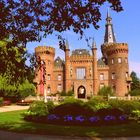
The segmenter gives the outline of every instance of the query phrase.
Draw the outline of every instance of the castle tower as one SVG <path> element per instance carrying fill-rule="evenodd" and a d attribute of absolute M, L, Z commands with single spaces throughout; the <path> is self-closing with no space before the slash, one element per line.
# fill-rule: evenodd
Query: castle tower
<path fill-rule="evenodd" d="M 97 95 L 98 90 L 99 88 L 98 81 L 98 77 L 97 64 L 97 50 L 95 41 L 93 39 L 92 48 L 93 62 L 93 94 L 96 95 Z"/>
<path fill-rule="evenodd" d="M 127 79 L 129 77 L 128 60 L 128 47 L 127 43 L 116 43 L 115 35 L 114 34 L 112 22 L 112 18 L 110 16 L 109 12 L 107 12 L 106 25 L 105 33 L 104 42 L 101 46 L 101 48 L 105 62 L 109 67 L 109 85 L 114 89 L 116 96 L 125 96 L 126 93 L 128 93 L 129 87 L 130 85 Z"/>
<path fill-rule="evenodd" d="M 39 46 L 35 48 L 35 53 L 37 60 L 38 65 L 37 66 L 35 73 L 36 73 L 34 81 L 37 85 L 37 93 L 43 95 L 44 95 L 44 92 L 48 93 L 48 94 L 52 92 L 54 88 L 52 86 L 55 84 L 52 84 L 52 80 L 54 79 L 53 75 L 54 63 L 55 49 L 51 47 L 41 46 Z"/>

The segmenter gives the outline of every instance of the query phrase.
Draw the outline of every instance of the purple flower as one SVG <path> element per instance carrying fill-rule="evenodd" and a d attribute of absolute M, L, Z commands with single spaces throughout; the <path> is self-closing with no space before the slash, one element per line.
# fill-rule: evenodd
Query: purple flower
<path fill-rule="evenodd" d="M 116 119 L 115 116 L 109 115 L 108 115 L 104 117 L 104 120 L 107 121 L 111 121 Z"/>
<path fill-rule="evenodd" d="M 65 122 L 69 122 L 73 120 L 73 116 L 69 115 L 65 115 L 67 116 L 64 116 L 64 120 Z"/>
<path fill-rule="evenodd" d="M 101 119 L 97 116 L 93 116 L 89 118 L 89 121 L 92 122 L 97 122 Z"/>
<path fill-rule="evenodd" d="M 126 115 L 123 115 L 119 116 L 119 118 L 121 121 L 125 121 L 127 118 L 127 116 Z"/>
<path fill-rule="evenodd" d="M 60 118 L 58 116 L 54 114 L 51 114 L 47 116 L 48 120 L 58 120 Z"/>
<path fill-rule="evenodd" d="M 76 116 L 75 119 L 77 121 L 83 122 L 85 119 L 81 114 L 80 116 Z"/>

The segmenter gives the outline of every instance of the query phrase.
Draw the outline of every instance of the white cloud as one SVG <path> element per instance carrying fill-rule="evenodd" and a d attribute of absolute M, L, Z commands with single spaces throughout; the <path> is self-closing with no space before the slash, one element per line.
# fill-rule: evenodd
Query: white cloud
<path fill-rule="evenodd" d="M 132 71 L 136 72 L 137 75 L 140 79 L 140 62 L 138 62 L 130 61 L 129 64 L 130 73 Z"/>

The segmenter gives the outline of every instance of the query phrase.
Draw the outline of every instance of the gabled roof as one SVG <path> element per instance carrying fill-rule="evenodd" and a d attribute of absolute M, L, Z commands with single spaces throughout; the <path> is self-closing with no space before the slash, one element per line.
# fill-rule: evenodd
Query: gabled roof
<path fill-rule="evenodd" d="M 98 59 L 97 64 L 99 66 L 105 66 L 106 65 L 102 59 Z"/>
<path fill-rule="evenodd" d="M 54 65 L 59 67 L 64 65 L 64 61 L 59 57 L 57 57 L 54 62 Z"/>

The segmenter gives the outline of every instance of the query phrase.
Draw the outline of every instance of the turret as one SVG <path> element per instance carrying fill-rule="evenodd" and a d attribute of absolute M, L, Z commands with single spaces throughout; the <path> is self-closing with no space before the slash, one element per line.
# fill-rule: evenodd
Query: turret
<path fill-rule="evenodd" d="M 92 48 L 93 62 L 93 69 L 92 67 L 93 71 L 93 94 L 96 95 L 97 95 L 98 89 L 99 88 L 98 81 L 98 77 L 97 64 L 97 50 L 95 41 L 93 39 Z"/>
<path fill-rule="evenodd" d="M 109 84 L 114 90 L 116 94 L 116 96 L 125 96 L 126 93 L 128 93 L 129 86 L 130 86 L 128 82 L 127 81 L 127 77 L 129 76 L 128 61 L 128 47 L 127 43 L 116 43 L 116 41 L 113 30 L 112 19 L 110 16 L 109 12 L 107 12 L 107 15 L 106 22 L 107 20 L 106 27 L 104 41 L 104 42 L 101 46 L 102 54 L 103 52 L 103 57 L 106 63 L 109 67 Z"/>
<path fill-rule="evenodd" d="M 37 85 L 37 93 L 43 95 L 44 95 L 44 92 L 49 93 L 52 91 L 53 87 L 51 87 L 51 82 L 53 79 L 53 70 L 52 72 L 54 65 L 54 59 L 55 53 L 55 49 L 51 47 L 41 46 L 39 46 L 35 48 L 35 53 L 37 61 L 37 64 L 35 73 L 36 73 L 34 81 Z"/>

